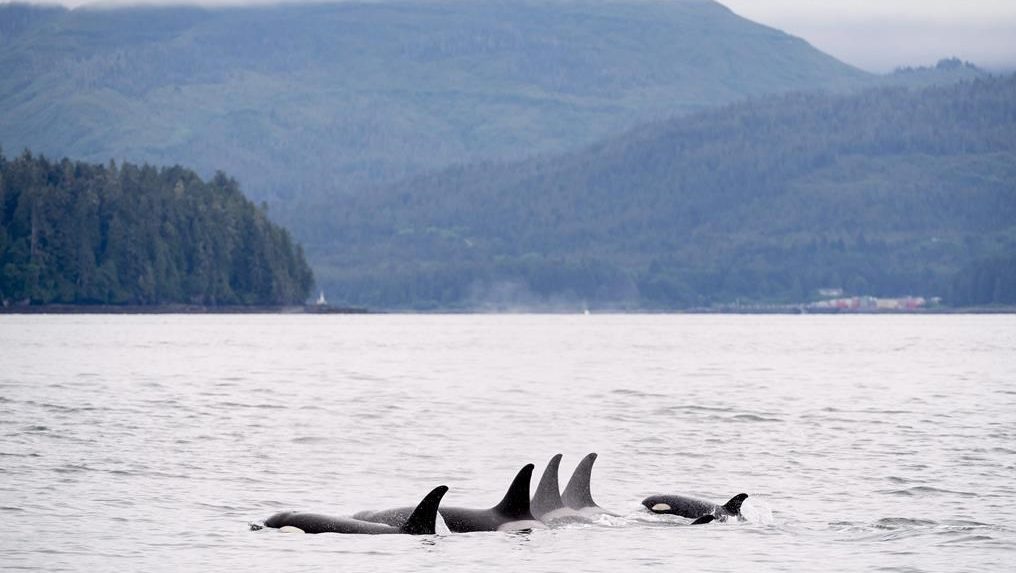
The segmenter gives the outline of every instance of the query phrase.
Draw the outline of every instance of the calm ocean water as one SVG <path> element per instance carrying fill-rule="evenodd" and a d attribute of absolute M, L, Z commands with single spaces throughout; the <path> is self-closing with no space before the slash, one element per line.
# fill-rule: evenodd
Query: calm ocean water
<path fill-rule="evenodd" d="M 714 571 L 772 570 L 923 571 L 1010 569 L 1016 560 L 1016 316 L 512 316 L 0 316 L 0 567 L 6 570 L 278 570 L 315 567 L 359 571 L 462 571 L 493 568 L 531 572 L 693 568 Z M 552 454 L 563 452 L 562 485 L 579 459 L 590 450 L 600 453 L 591 484 L 596 501 L 624 517 L 534 532 L 395 536 L 290 535 L 247 527 L 280 509 L 303 509 L 342 515 L 366 509 L 415 504 L 431 487 L 448 484 L 448 505 L 484 507 L 497 503 L 514 474 L 524 463 L 537 463 L 537 477 Z M 752 495 L 745 506 L 746 521 L 693 527 L 642 511 L 638 501 L 652 493 L 685 493 L 721 502 L 742 490 Z"/>

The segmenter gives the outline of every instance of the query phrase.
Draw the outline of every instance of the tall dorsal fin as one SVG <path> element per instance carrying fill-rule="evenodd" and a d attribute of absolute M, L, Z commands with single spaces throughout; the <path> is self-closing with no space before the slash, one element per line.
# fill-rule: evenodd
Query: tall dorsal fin
<path fill-rule="evenodd" d="M 725 511 L 732 515 L 739 515 L 740 513 L 742 503 L 749 497 L 746 493 L 739 493 L 722 506 Z"/>
<path fill-rule="evenodd" d="M 517 519 L 533 520 L 530 511 L 530 484 L 533 470 L 536 467 L 532 464 L 527 464 L 518 473 L 509 487 L 504 497 L 493 509 L 506 516 Z"/>
<path fill-rule="evenodd" d="M 561 497 L 558 479 L 559 466 L 563 455 L 559 453 L 553 456 L 548 463 L 539 483 L 531 502 L 531 510 L 535 517 L 539 517 L 548 513 L 565 507 Z"/>
<path fill-rule="evenodd" d="M 439 505 L 444 495 L 448 490 L 447 486 L 442 485 L 435 488 L 423 498 L 423 499 L 416 507 L 401 529 L 404 533 L 417 535 L 424 534 L 435 534 L 435 528 L 436 516 L 438 512 Z"/>
<path fill-rule="evenodd" d="M 597 453 L 590 453 L 582 459 L 574 471 L 561 497 L 565 505 L 574 509 L 579 509 L 587 507 L 596 507 L 596 503 L 592 499 L 590 486 L 592 466 L 597 458 Z"/>

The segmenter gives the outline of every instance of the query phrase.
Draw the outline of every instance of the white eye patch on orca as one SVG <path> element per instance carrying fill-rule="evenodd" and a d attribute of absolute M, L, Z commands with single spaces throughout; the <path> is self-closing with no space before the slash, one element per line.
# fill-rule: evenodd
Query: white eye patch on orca
<path fill-rule="evenodd" d="M 296 533 L 301 534 L 306 533 L 298 527 L 286 525 L 278 529 L 282 533 Z"/>

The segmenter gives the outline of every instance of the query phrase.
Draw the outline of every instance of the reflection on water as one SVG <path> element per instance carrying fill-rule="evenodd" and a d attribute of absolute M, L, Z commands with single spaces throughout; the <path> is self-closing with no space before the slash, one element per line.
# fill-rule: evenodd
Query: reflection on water
<path fill-rule="evenodd" d="M 1016 319 L 1008 316 L 593 316 L 0 316 L 0 515 L 6 526 L 0 556 L 5 568 L 158 570 L 328 566 L 359 570 L 466 570 L 500 565 L 530 571 L 590 570 L 708 563 L 711 570 L 823 568 L 827 570 L 1003 568 L 1016 556 L 1016 360 Z M 288 536 L 247 526 L 281 509 L 303 509 L 342 515 L 365 509 L 410 505 L 436 484 L 449 484 L 448 505 L 486 507 L 497 503 L 517 469 L 563 451 L 562 484 L 583 454 L 599 452 L 592 485 L 597 502 L 622 516 L 519 534 L 486 533 L 418 538 L 406 536 Z M 686 520 L 648 514 L 638 502 L 652 493 L 679 493 L 721 502 L 741 490 L 752 495 L 744 506 L 746 521 L 685 528 Z"/>

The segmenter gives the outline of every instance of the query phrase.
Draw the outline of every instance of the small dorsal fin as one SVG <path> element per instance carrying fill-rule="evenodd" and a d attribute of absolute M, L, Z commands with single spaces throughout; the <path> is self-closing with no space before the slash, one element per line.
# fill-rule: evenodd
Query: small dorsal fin
<path fill-rule="evenodd" d="M 706 524 L 711 522 L 715 520 L 715 516 L 711 514 L 707 514 L 696 519 L 690 525 L 695 525 Z"/>
<path fill-rule="evenodd" d="M 726 503 L 722 506 L 725 511 L 732 515 L 739 515 L 740 513 L 742 503 L 749 497 L 746 493 L 740 493 L 733 497 Z"/>
<path fill-rule="evenodd" d="M 530 512 L 530 484 L 533 471 L 535 467 L 533 464 L 527 464 L 518 473 L 509 487 L 504 497 L 493 509 L 506 516 L 520 520 L 532 520 L 533 518 Z"/>
<path fill-rule="evenodd" d="M 531 502 L 531 512 L 538 517 L 565 507 L 561 497 L 558 479 L 559 466 L 563 455 L 559 453 L 552 457 L 548 463 L 539 483 Z"/>
<path fill-rule="evenodd" d="M 580 461 L 561 496 L 565 505 L 574 509 L 579 509 L 587 507 L 596 507 L 596 503 L 592 500 L 590 485 L 592 467 L 597 457 L 597 453 L 590 453 Z"/>
<path fill-rule="evenodd" d="M 448 490 L 447 486 L 442 485 L 435 488 L 423 498 L 423 499 L 416 507 L 401 529 L 404 533 L 417 535 L 426 534 L 434 534 L 436 518 L 438 511 L 439 505 L 444 495 Z"/>

